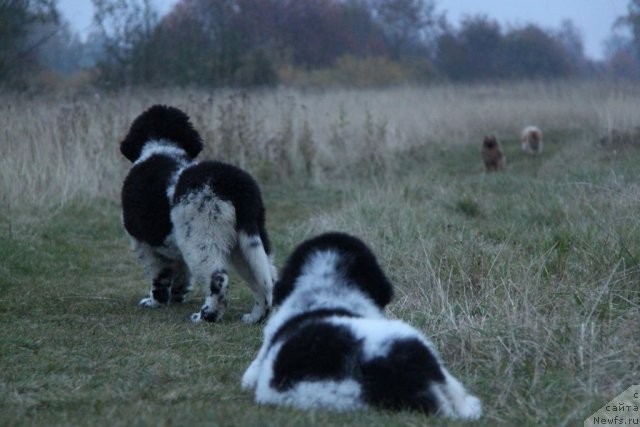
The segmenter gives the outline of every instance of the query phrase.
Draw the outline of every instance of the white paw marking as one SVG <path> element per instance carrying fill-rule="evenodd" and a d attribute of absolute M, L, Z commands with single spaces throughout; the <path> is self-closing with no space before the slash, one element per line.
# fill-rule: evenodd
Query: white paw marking
<path fill-rule="evenodd" d="M 163 306 L 151 297 L 147 297 L 140 300 L 139 305 L 146 308 L 157 308 Z"/>
<path fill-rule="evenodd" d="M 255 316 L 249 313 L 242 315 L 242 322 L 246 324 L 254 324 L 260 321 L 260 320 L 262 316 Z"/>
<path fill-rule="evenodd" d="M 190 317 L 190 320 L 194 323 L 199 323 L 203 320 L 200 312 L 195 312 L 197 313 L 193 313 Z"/>
<path fill-rule="evenodd" d="M 200 311 L 191 315 L 191 321 L 195 323 L 199 323 L 203 321 L 214 323 L 220 320 L 222 316 L 222 312 L 220 311 L 210 310 L 209 306 L 205 305 Z"/>
<path fill-rule="evenodd" d="M 475 420 L 480 418 L 482 414 L 482 406 L 481 402 L 477 397 L 470 395 L 465 397 L 464 404 L 458 408 L 460 418 L 465 419 L 471 420 Z"/>
<path fill-rule="evenodd" d="M 255 389 L 259 372 L 258 368 L 258 364 L 254 361 L 247 370 L 244 374 L 242 378 L 241 386 L 243 390 L 247 391 Z"/>

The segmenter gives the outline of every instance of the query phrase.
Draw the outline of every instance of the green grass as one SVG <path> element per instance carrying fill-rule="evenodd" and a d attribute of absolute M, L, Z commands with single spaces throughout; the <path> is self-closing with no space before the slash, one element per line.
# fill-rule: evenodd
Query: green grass
<path fill-rule="evenodd" d="M 593 137 L 571 132 L 549 133 L 542 157 L 525 158 L 516 139 L 502 139 L 508 161 L 505 173 L 485 174 L 479 159 L 479 146 L 464 144 L 422 147 L 388 160 L 386 172 L 373 176 L 356 171 L 347 178 L 312 186 L 294 183 L 264 186 L 269 227 L 279 266 L 296 243 L 318 232 L 337 229 L 357 234 L 371 244 L 396 286 L 396 296 L 388 315 L 409 321 L 433 339 L 450 370 L 483 400 L 485 414 L 477 425 L 575 425 L 640 378 L 640 345 L 636 339 L 640 330 L 640 258 L 638 152 L 610 153 L 597 148 Z M 238 319 L 252 305 L 248 288 L 234 278 L 228 312 L 220 324 L 193 325 L 187 316 L 201 306 L 199 292 L 184 304 L 154 311 L 137 307 L 148 286 L 120 225 L 118 204 L 107 200 L 76 201 L 52 211 L 27 212 L 0 217 L 0 425 L 219 425 L 223 426 L 354 425 L 377 426 L 447 424 L 415 413 L 368 412 L 336 414 L 257 406 L 239 387 L 240 378 L 261 343 L 261 326 L 244 326 Z"/>

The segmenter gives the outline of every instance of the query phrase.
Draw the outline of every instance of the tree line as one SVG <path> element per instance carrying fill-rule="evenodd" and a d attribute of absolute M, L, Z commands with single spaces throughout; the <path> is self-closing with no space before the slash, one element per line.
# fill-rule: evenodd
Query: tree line
<path fill-rule="evenodd" d="M 533 23 L 506 28 L 487 16 L 468 16 L 454 27 L 437 8 L 433 0 L 179 0 L 167 15 L 160 17 L 149 0 L 92 0 L 95 12 L 93 30 L 87 40 L 81 41 L 60 18 L 56 0 L 0 0 L 0 84 L 12 86 L 30 85 L 36 75 L 43 81 L 82 70 L 88 82 L 115 88 L 131 85 L 175 85 L 252 86 L 277 84 L 284 79 L 283 69 L 294 69 L 303 73 L 341 68 L 376 58 L 375 66 L 358 67 L 359 78 L 385 67 L 403 70 L 402 77 L 420 81 L 443 79 L 460 81 L 607 76 L 630 78 L 640 78 L 640 0 L 630 0 L 627 13 L 615 25 L 631 29 L 630 37 L 612 37 L 609 41 L 607 57 L 604 61 L 593 61 L 585 56 L 581 33 L 571 21 L 564 21 L 557 29 L 545 29 Z"/>

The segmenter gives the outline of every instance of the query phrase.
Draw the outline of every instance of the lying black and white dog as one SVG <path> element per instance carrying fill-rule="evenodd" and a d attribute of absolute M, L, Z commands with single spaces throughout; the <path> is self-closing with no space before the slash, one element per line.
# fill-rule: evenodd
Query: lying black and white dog
<path fill-rule="evenodd" d="M 264 317 L 271 305 L 273 283 L 276 278 L 276 271 L 269 256 L 270 246 L 265 226 L 265 211 L 258 185 L 248 173 L 234 166 L 215 161 L 194 162 L 194 159 L 203 148 L 200 136 L 185 113 L 174 107 L 155 105 L 136 118 L 120 147 L 122 154 L 134 164 L 122 187 L 122 217 L 125 229 L 131 238 L 133 250 L 140 259 L 152 284 L 150 295 L 139 302 L 144 307 L 155 307 L 174 302 L 182 302 L 192 283 L 201 284 L 205 290 L 205 302 L 200 311 L 190 316 L 194 322 L 219 320 L 225 309 L 228 284 L 227 267 L 230 261 L 242 278 L 247 281 L 253 292 L 255 303 L 250 314 L 244 315 L 242 320 L 247 323 L 256 323 Z"/>
<path fill-rule="evenodd" d="M 291 255 L 274 290 L 274 305 L 281 305 L 266 323 L 263 345 L 242 378 L 242 389 L 254 391 L 257 403 L 287 405 L 305 409 L 350 410 L 371 407 L 396 410 L 408 409 L 455 418 L 477 419 L 482 413 L 480 400 L 467 393 L 463 385 L 446 370 L 431 342 L 415 329 L 402 321 L 386 319 L 382 310 L 392 299 L 392 287 L 369 248 L 357 238 L 341 233 L 327 233 L 304 242 Z"/>

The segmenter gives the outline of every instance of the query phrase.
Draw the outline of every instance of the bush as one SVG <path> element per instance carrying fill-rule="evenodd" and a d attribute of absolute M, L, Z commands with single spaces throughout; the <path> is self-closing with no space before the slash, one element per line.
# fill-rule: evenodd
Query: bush
<path fill-rule="evenodd" d="M 369 57 L 363 58 L 350 55 L 339 57 L 333 67 L 316 70 L 307 71 L 295 68 L 289 65 L 280 68 L 280 79 L 285 85 L 298 86 L 346 86 L 363 88 L 364 87 L 383 87 L 427 80 L 434 75 L 431 65 L 427 62 L 419 63 L 399 63 L 383 57 Z"/>

